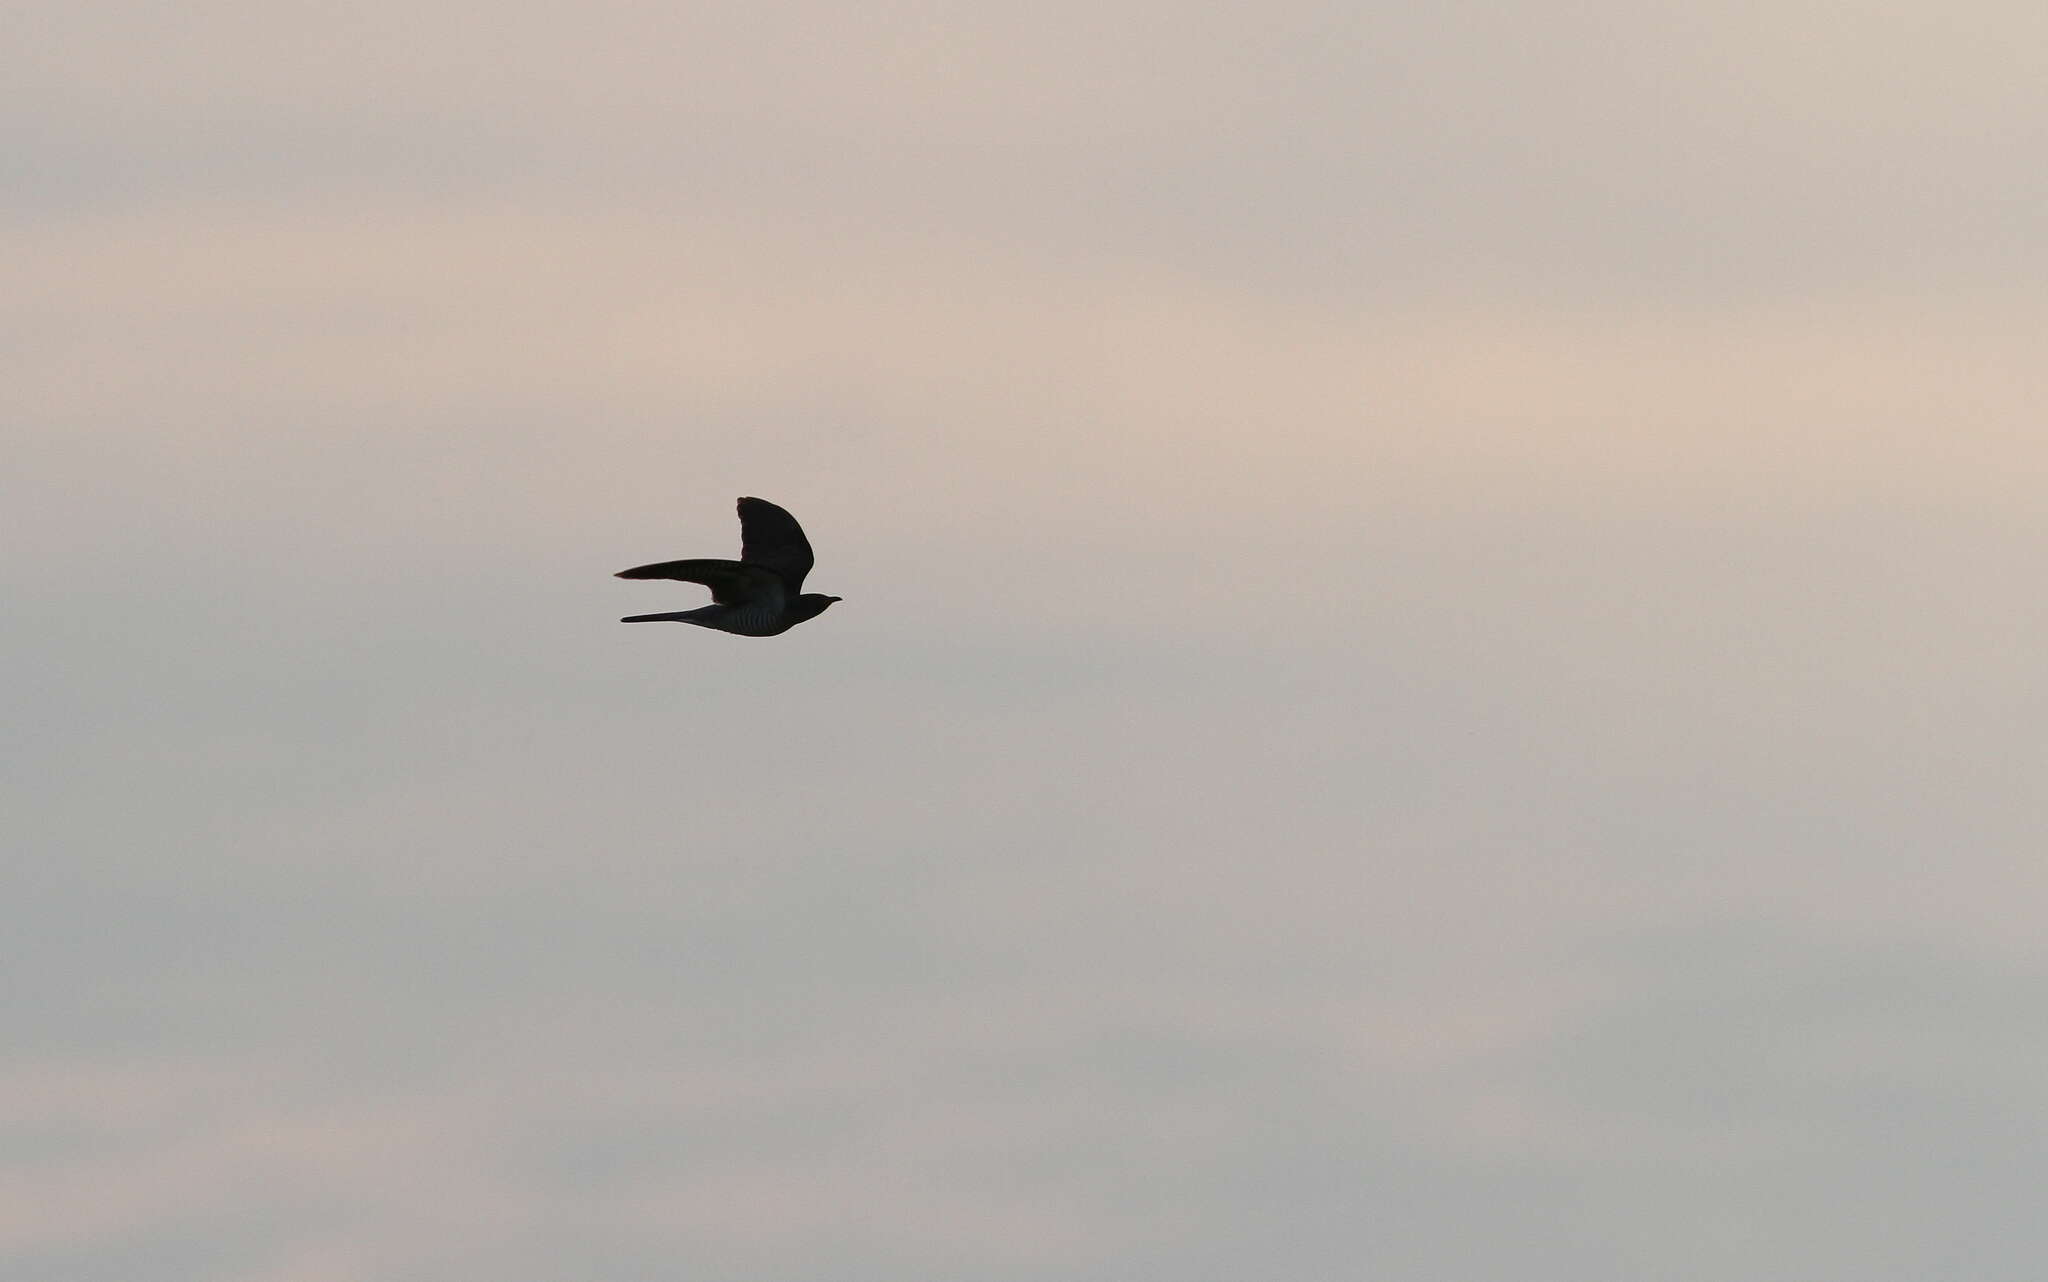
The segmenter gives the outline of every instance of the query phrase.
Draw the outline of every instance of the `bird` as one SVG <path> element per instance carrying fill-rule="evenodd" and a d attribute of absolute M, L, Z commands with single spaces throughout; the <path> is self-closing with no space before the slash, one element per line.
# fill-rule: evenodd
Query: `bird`
<path fill-rule="evenodd" d="M 803 581 L 815 562 L 812 549 L 796 519 L 782 507 L 757 497 L 740 497 L 736 504 L 743 544 L 739 560 L 687 559 L 643 565 L 618 572 L 615 577 L 630 579 L 669 579 L 705 585 L 712 591 L 713 604 L 689 610 L 624 617 L 620 622 L 676 621 L 743 636 L 762 637 L 777 635 L 820 614 L 843 597 L 799 592 Z"/>

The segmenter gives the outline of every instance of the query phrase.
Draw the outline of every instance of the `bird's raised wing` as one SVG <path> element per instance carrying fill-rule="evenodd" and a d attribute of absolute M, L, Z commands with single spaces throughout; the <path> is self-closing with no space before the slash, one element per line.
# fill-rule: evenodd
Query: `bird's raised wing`
<path fill-rule="evenodd" d="M 686 559 L 640 566 L 617 573 L 615 577 L 630 579 L 666 579 L 697 583 L 710 588 L 715 604 L 743 605 L 772 595 L 779 603 L 787 591 L 778 573 L 765 567 L 720 559 Z"/>
<path fill-rule="evenodd" d="M 743 497 L 736 502 L 742 529 L 743 548 L 740 561 L 747 566 L 761 568 L 782 576 L 793 595 L 814 564 L 813 552 L 798 522 L 783 508 L 759 498 Z"/>

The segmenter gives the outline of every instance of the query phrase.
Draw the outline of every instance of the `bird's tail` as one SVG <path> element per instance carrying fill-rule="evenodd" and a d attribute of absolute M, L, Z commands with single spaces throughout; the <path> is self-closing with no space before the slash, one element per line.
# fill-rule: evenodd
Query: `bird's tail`
<path fill-rule="evenodd" d="M 654 621 L 692 621 L 697 612 L 696 610 L 648 614 L 624 617 L 620 621 L 624 623 L 632 623 Z"/>

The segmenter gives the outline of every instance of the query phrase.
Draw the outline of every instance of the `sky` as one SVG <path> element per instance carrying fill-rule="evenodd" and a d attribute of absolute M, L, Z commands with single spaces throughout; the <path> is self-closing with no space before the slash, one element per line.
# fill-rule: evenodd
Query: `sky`
<path fill-rule="evenodd" d="M 1040 1282 L 1906 1282 L 2033 1282 L 2048 1246 L 2048 995 L 2043 558 L 2048 10 L 2020 2 L 1066 3 L 709 4 L 28 0 L 9 14 L 0 272 L 7 666 L 0 1273 L 45 1282 Z M 736 552 L 736 495 L 784 503 L 809 529 L 831 613 L 771 641 L 614 620 L 701 602 L 691 586 L 611 579 L 625 565 Z"/>

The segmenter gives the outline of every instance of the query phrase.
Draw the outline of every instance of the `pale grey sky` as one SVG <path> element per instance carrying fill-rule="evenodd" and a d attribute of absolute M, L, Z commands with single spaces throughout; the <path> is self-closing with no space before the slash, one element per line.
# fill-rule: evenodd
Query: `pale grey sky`
<path fill-rule="evenodd" d="M 2048 876 L 2042 795 L 2044 366 L 2043 11 L 2018 4 L 987 4 L 158 6 L 34 0 L 13 20 L 0 285 L 9 539 L 8 1032 L 0 1067 L 0 1274 L 46 1282 L 1131 1282 L 1920 1282 L 2033 1282 L 2048 1243 L 2034 1192 L 2048 1180 Z M 768 642 L 614 621 L 698 598 L 611 570 L 737 547 L 734 495 L 785 503 L 810 528 L 832 613 Z"/>

